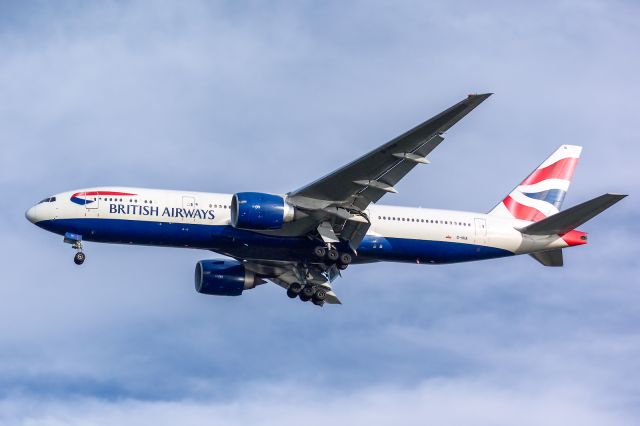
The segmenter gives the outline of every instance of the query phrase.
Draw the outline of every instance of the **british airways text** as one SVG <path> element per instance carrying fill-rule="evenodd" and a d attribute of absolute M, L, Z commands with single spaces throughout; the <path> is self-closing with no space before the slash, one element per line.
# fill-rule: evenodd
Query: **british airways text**
<path fill-rule="evenodd" d="M 195 209 L 173 208 L 165 207 L 161 212 L 159 207 L 156 206 L 140 205 L 109 204 L 109 213 L 114 214 L 150 216 L 157 216 L 175 218 L 194 218 L 214 220 L 215 214 L 214 210 Z"/>

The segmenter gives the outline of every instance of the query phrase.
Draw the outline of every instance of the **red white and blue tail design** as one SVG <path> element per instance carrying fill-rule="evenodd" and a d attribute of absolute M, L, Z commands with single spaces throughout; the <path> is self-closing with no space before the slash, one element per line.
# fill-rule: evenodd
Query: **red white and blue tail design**
<path fill-rule="evenodd" d="M 572 145 L 562 145 L 492 210 L 489 214 L 494 215 L 536 222 L 559 212 L 560 207 L 569 188 L 574 172 L 583 147 Z"/>

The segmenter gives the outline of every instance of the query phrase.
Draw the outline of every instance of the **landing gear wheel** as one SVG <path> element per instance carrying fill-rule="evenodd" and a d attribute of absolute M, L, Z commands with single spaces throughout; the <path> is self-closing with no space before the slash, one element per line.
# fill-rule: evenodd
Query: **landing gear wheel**
<path fill-rule="evenodd" d="M 348 266 L 349 265 L 345 264 L 340 263 L 339 265 L 338 263 L 338 269 L 342 270 L 346 270 Z"/>
<path fill-rule="evenodd" d="M 309 302 L 307 301 L 311 300 L 311 296 L 307 296 L 302 293 L 300 293 L 299 297 L 301 301 L 305 302 Z"/>
<path fill-rule="evenodd" d="M 290 298 L 296 298 L 300 293 L 302 289 L 302 286 L 298 283 L 292 283 L 287 290 L 287 296 Z"/>
<path fill-rule="evenodd" d="M 318 288 L 315 292 L 312 298 L 312 303 L 317 306 L 323 306 L 327 295 L 326 290 L 322 288 Z"/>
<path fill-rule="evenodd" d="M 352 261 L 352 256 L 348 253 L 342 253 L 339 258 L 339 261 L 341 265 L 349 265 Z"/>
<path fill-rule="evenodd" d="M 77 252 L 74 257 L 74 262 L 76 265 L 80 265 L 84 262 L 86 257 L 84 253 L 82 252 Z"/>
<path fill-rule="evenodd" d="M 329 260 L 331 262 L 336 262 L 339 258 L 339 253 L 338 251 L 334 249 L 330 249 L 329 251 L 328 249 L 326 256 L 328 261 Z"/>
<path fill-rule="evenodd" d="M 314 288 L 311 286 L 306 286 L 302 288 L 302 292 L 300 293 L 301 297 L 304 296 L 310 298 L 314 296 L 315 292 Z"/>
<path fill-rule="evenodd" d="M 322 259 L 325 257 L 327 251 L 325 247 L 321 246 L 317 246 L 314 250 L 314 255 L 319 258 Z"/>
<path fill-rule="evenodd" d="M 316 301 L 323 301 L 326 299 L 327 293 L 323 288 L 319 288 L 314 294 L 313 296 L 313 300 Z"/>

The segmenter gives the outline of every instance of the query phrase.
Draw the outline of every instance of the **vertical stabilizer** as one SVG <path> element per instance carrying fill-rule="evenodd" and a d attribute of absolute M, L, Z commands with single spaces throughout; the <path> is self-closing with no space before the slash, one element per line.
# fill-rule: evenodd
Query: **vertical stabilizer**
<path fill-rule="evenodd" d="M 583 147 L 572 145 L 562 145 L 538 167 L 495 207 L 488 213 L 492 215 L 520 219 L 530 221 L 538 221 L 559 212 L 560 207 L 568 190 L 579 158 Z"/>

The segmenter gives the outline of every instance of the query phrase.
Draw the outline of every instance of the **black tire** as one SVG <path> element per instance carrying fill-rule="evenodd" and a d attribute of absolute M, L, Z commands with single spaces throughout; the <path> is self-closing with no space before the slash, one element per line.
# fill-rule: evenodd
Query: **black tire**
<path fill-rule="evenodd" d="M 311 286 L 306 286 L 302 288 L 301 296 L 303 295 L 306 297 L 310 298 L 314 296 L 315 292 L 314 288 Z"/>
<path fill-rule="evenodd" d="M 298 293 L 296 293 L 290 290 L 286 290 L 288 291 L 286 292 L 288 297 L 294 299 L 292 298 L 296 298 L 298 295 Z"/>
<path fill-rule="evenodd" d="M 349 265 L 345 264 L 338 264 L 338 269 L 342 270 L 346 270 Z"/>
<path fill-rule="evenodd" d="M 307 301 L 311 300 L 311 298 L 310 296 L 306 296 L 302 293 L 300 293 L 299 297 L 301 301 L 305 302 L 309 302 Z"/>
<path fill-rule="evenodd" d="M 326 299 L 327 295 L 326 289 L 320 288 L 318 289 L 317 289 L 313 296 L 314 303 L 316 301 L 323 301 Z"/>
<path fill-rule="evenodd" d="M 314 300 L 312 301 L 314 305 L 322 307 L 323 306 L 325 302 L 323 301 L 318 301 Z"/>
<path fill-rule="evenodd" d="M 326 258 L 331 262 L 336 262 L 339 258 L 339 253 L 338 251 L 334 249 L 331 249 L 327 251 Z"/>
<path fill-rule="evenodd" d="M 314 255 L 319 258 L 322 259 L 325 257 L 326 253 L 326 248 L 322 246 L 316 246 L 314 250 Z"/>
<path fill-rule="evenodd" d="M 83 264 L 86 258 L 85 254 L 81 252 L 77 252 L 74 257 L 74 262 L 76 265 L 80 265 Z"/>
<path fill-rule="evenodd" d="M 295 294 L 296 295 L 300 294 L 302 288 L 301 284 L 297 283 L 293 282 L 295 283 L 290 284 L 288 291 L 289 291 Z"/>
<path fill-rule="evenodd" d="M 349 265 L 352 261 L 352 256 L 348 253 L 343 253 L 340 255 L 339 262 L 343 265 Z"/>

